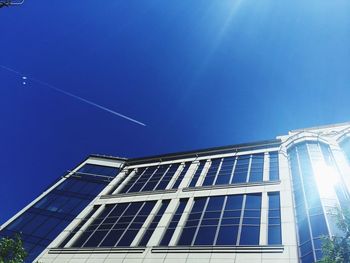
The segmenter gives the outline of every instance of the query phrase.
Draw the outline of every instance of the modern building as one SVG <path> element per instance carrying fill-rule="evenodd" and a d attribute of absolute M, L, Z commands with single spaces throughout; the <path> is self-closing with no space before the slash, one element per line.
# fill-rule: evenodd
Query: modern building
<path fill-rule="evenodd" d="M 20 231 L 29 255 L 28 262 L 77 262 L 93 263 L 97 262 L 188 263 L 200 262 L 219 263 L 267 262 L 272 263 L 315 262 L 322 257 L 321 236 L 339 234 L 334 218 L 334 208 L 349 206 L 350 178 L 350 123 L 295 130 L 271 140 L 134 159 L 92 155 L 53 184 L 41 195 L 7 222 L 0 229 L 0 236 L 11 236 Z"/>

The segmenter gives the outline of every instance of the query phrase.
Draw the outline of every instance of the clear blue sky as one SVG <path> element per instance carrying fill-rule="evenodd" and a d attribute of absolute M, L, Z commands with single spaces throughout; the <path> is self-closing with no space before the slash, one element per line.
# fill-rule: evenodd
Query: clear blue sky
<path fill-rule="evenodd" d="M 325 1 L 223 0 L 218 1 L 202 0 L 181 1 L 147 0 L 116 0 L 32 1 L 26 0 L 24 6 L 0 9 L 0 63 L 85 98 L 132 117 L 147 124 L 143 127 L 110 114 L 29 81 L 24 87 L 20 77 L 0 69 L 0 113 L 1 125 L 0 164 L 1 168 L 0 199 L 0 224 L 40 194 L 49 183 L 92 153 L 129 157 L 135 157 L 268 139 L 284 133 L 291 129 L 346 121 L 350 121 L 350 0 Z"/>

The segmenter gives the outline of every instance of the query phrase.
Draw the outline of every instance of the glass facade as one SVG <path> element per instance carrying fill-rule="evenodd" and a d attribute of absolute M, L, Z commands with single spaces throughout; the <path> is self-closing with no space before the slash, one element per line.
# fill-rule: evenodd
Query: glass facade
<path fill-rule="evenodd" d="M 337 187 L 341 187 L 338 181 L 338 174 L 329 146 L 319 142 L 308 141 L 297 145 L 291 148 L 288 152 L 292 174 L 295 208 L 296 218 L 298 229 L 298 237 L 300 257 L 301 262 L 314 262 L 322 258 L 322 244 L 321 237 L 335 232 L 336 228 L 330 230 L 328 226 L 334 225 L 334 219 L 331 215 L 331 210 L 339 205 L 338 198 Z"/>
<path fill-rule="evenodd" d="M 174 163 L 176 164 L 171 164 L 138 168 L 137 168 L 134 175 L 128 182 L 123 189 L 121 189 L 120 193 L 126 193 L 139 192 L 161 190 L 165 190 L 181 163 Z"/>
<path fill-rule="evenodd" d="M 191 162 L 185 162 L 183 165 L 183 169 L 180 174 L 178 178 L 176 179 L 175 183 L 172 187 L 172 189 L 177 189 L 181 183 L 191 164 Z"/>
<path fill-rule="evenodd" d="M 279 180 L 279 164 L 278 153 L 277 151 L 275 152 L 269 152 L 269 179 L 270 181 L 274 181 Z"/>
<path fill-rule="evenodd" d="M 195 198 L 193 206 L 182 232 L 177 245 L 182 246 L 198 246 L 235 245 L 259 245 L 261 206 L 261 194 L 249 194 L 245 195 L 231 195 L 225 196 L 203 197 Z"/>
<path fill-rule="evenodd" d="M 188 201 L 188 199 L 180 199 L 179 205 L 178 206 L 171 220 L 169 225 L 168 225 L 165 233 L 161 240 L 160 245 L 163 246 L 168 246 L 174 233 L 177 226 Z"/>
<path fill-rule="evenodd" d="M 169 204 L 169 200 L 163 200 L 160 208 L 156 215 L 154 217 L 151 223 L 148 227 L 143 236 L 139 244 L 139 246 L 146 246 L 148 242 L 154 231 L 158 225 L 159 222 Z"/>
<path fill-rule="evenodd" d="M 10 236 L 20 231 L 30 258 L 26 261 L 31 262 L 86 207 L 85 216 L 76 220 L 76 224 L 57 242 L 57 247 L 51 248 L 48 254 L 56 254 L 59 262 L 61 254 L 73 261 L 75 257 L 67 254 L 86 255 L 87 260 L 92 259 L 91 254 L 99 253 L 103 254 L 118 253 L 127 260 L 137 253 L 134 259 L 151 262 L 155 254 L 165 262 L 170 258 L 166 254 L 188 253 L 190 259 L 196 259 L 195 253 L 208 253 L 215 260 L 219 259 L 218 253 L 232 253 L 232 258 L 238 262 L 252 260 L 251 254 L 261 254 L 255 257 L 258 261 L 294 262 L 309 263 L 316 262 L 322 258 L 322 236 L 342 234 L 337 227 L 333 216 L 335 207 L 348 208 L 350 203 L 349 193 L 346 187 L 347 179 L 337 165 L 339 155 L 333 155 L 332 149 L 337 147 L 327 141 L 334 143 L 342 135 L 328 128 L 319 132 L 319 137 L 312 137 L 309 132 L 300 131 L 281 136 L 271 144 L 267 141 L 256 146 L 240 145 L 236 150 L 216 148 L 208 150 L 128 160 L 115 183 L 91 204 L 92 200 L 117 176 L 120 169 L 98 165 L 87 164 L 69 176 L 0 232 L 0 236 Z M 350 164 L 350 137 L 346 137 L 339 144 Z M 287 236 L 295 238 L 282 242 Z M 339 164 L 343 165 L 344 160 L 340 157 Z M 99 262 L 110 257 L 105 255 Z"/>
<path fill-rule="evenodd" d="M 194 174 L 190 183 L 189 187 L 195 187 L 200 176 L 207 161 L 205 160 L 201 160 L 198 164 L 197 168 Z"/>
<path fill-rule="evenodd" d="M 124 203 L 107 205 L 103 210 L 92 222 L 76 241 L 73 245 L 73 247 L 107 247 L 130 246 L 136 235 L 139 231 L 155 205 L 157 201 L 151 201 L 149 202 L 144 202 Z M 165 209 L 163 205 L 167 205 L 166 201 L 162 206 Z M 159 221 L 159 216 L 155 218 Z"/>
<path fill-rule="evenodd" d="M 26 250 L 29 254 L 26 261 L 31 263 L 56 237 L 104 188 L 113 178 L 111 175 L 116 176 L 119 168 L 114 168 L 99 166 L 95 166 L 88 164 L 83 167 L 76 173 L 68 177 L 60 184 L 37 202 L 6 227 L 0 231 L 0 237 L 8 236 L 12 236 L 16 233 L 20 233 Z M 90 174 L 82 174 L 88 172 Z M 97 176 L 102 175 L 103 177 Z"/>
<path fill-rule="evenodd" d="M 282 244 L 281 227 L 281 221 L 280 196 L 279 192 L 270 192 L 272 193 L 268 193 L 268 200 L 269 204 L 268 213 L 268 244 L 271 245 L 278 245 Z"/>
<path fill-rule="evenodd" d="M 214 159 L 211 160 L 211 164 L 203 182 L 203 186 L 232 184 L 252 182 L 263 182 L 264 158 L 264 153 L 256 153 L 258 154 L 246 155 L 241 155 L 237 157 L 229 157 Z"/>

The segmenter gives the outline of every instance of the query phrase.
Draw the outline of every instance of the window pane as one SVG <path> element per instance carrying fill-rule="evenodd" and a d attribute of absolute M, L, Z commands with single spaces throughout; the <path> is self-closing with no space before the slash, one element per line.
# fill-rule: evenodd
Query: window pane
<path fill-rule="evenodd" d="M 196 239 L 194 244 L 197 245 L 213 245 L 216 232 L 217 226 L 211 226 L 209 227 L 200 227 L 198 231 Z"/>
<path fill-rule="evenodd" d="M 250 156 L 247 156 L 243 155 L 238 157 L 234 173 L 233 178 L 233 183 L 244 183 L 248 180 L 247 179 L 248 168 Z"/>
<path fill-rule="evenodd" d="M 220 230 L 218 236 L 216 245 L 236 245 L 237 236 L 238 230 L 238 225 L 233 225 L 235 226 L 224 226 L 220 227 Z"/>
<path fill-rule="evenodd" d="M 197 228 L 184 228 L 178 243 L 178 245 L 191 245 L 196 229 Z"/>
<path fill-rule="evenodd" d="M 213 197 L 210 197 L 209 200 L 206 210 L 207 211 L 221 211 L 223 206 L 224 198 L 226 197 L 222 196 L 217 196 Z"/>
<path fill-rule="evenodd" d="M 193 177 L 189 186 L 190 187 L 195 187 L 195 186 L 202 171 L 206 162 L 206 160 L 201 160 L 195 173 L 193 176 Z"/>
<path fill-rule="evenodd" d="M 263 180 L 263 176 L 264 158 L 264 154 L 260 154 L 253 154 L 252 157 L 251 166 L 250 171 L 249 182 L 260 182 Z"/>
<path fill-rule="evenodd" d="M 281 244 L 281 229 L 280 225 L 269 225 L 268 232 L 268 244 L 270 245 Z"/>
<path fill-rule="evenodd" d="M 242 229 L 240 241 L 240 245 L 259 245 L 259 244 L 260 226 L 243 226 Z"/>

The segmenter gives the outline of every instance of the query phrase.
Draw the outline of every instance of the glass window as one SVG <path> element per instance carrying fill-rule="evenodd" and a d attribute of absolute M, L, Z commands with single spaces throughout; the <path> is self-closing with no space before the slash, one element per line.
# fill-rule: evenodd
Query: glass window
<path fill-rule="evenodd" d="M 347 159 L 349 164 L 350 164 L 350 137 L 346 137 L 340 144 L 341 149 L 343 150 L 344 154 Z"/>
<path fill-rule="evenodd" d="M 246 199 L 244 211 L 242 227 L 240 239 L 240 245 L 259 245 L 260 227 L 261 204 L 261 193 L 257 194 L 247 194 Z"/>
<path fill-rule="evenodd" d="M 232 183 L 243 183 L 247 182 L 247 176 L 250 157 L 249 155 L 242 155 L 238 157 L 237 160 L 233 176 L 232 181 Z"/>
<path fill-rule="evenodd" d="M 115 177 L 119 171 L 119 168 L 113 167 L 104 166 L 91 164 L 85 164 L 83 167 L 78 170 L 78 173 L 83 173 L 101 175 Z"/>
<path fill-rule="evenodd" d="M 241 224 L 242 232 L 240 238 L 240 244 L 249 245 L 259 245 L 260 224 L 261 210 L 261 193 L 257 194 L 237 195 L 203 197 L 195 198 L 192 208 L 182 232 L 179 240 L 178 245 L 208 245 L 212 246 L 219 245 L 237 245 L 238 233 Z M 242 206 L 245 206 L 243 218 L 241 218 L 242 214 Z"/>
<path fill-rule="evenodd" d="M 173 189 L 177 189 L 181 183 L 191 164 L 191 162 L 185 162 L 183 165 L 183 169 L 177 179 L 175 183 L 172 188 Z"/>
<path fill-rule="evenodd" d="M 112 205 L 107 205 L 101 213 L 82 234 L 80 238 L 73 244 L 73 247 L 106 247 L 129 246 L 140 229 L 156 203 L 154 200 L 149 202 L 144 202 L 124 203 Z"/>
<path fill-rule="evenodd" d="M 279 164 L 278 153 L 277 151 L 275 152 L 269 152 L 269 179 L 270 181 L 274 181 L 279 180 Z"/>
<path fill-rule="evenodd" d="M 194 245 L 213 245 L 216 232 L 217 228 L 217 226 L 200 226 L 198 230 L 198 232 L 196 236 L 196 241 L 195 239 Z"/>
<path fill-rule="evenodd" d="M 164 165 L 139 168 L 135 170 L 135 174 L 133 176 L 124 187 L 120 192 L 121 193 L 141 192 L 146 191 L 165 190 L 178 168 L 180 164 L 178 163 L 176 164 L 170 164 Z"/>
<path fill-rule="evenodd" d="M 203 181 L 203 186 L 213 185 L 213 183 L 215 179 L 218 172 L 218 170 L 220 166 L 222 160 L 221 158 L 219 159 L 215 159 L 211 160 L 211 164 L 209 169 L 206 175 L 204 182 Z"/>
<path fill-rule="evenodd" d="M 259 245 L 260 228 L 259 226 L 249 225 L 243 225 L 242 227 L 240 241 L 240 245 Z"/>
<path fill-rule="evenodd" d="M 282 243 L 281 232 L 281 228 L 280 207 L 280 196 L 278 192 L 271 192 L 273 193 L 268 193 L 269 202 L 268 219 L 268 244 L 271 245 L 277 245 Z"/>
<path fill-rule="evenodd" d="M 83 175 L 77 177 L 73 175 L 68 177 L 54 189 L 26 211 L 12 223 L 0 231 L 0 236 L 12 236 L 16 233 L 21 232 L 24 246 L 28 248 L 29 258 L 33 259 L 38 256 L 45 247 L 54 240 L 57 236 L 105 187 L 110 182 L 104 178 L 96 177 L 92 180 L 91 177 Z M 87 192 L 83 189 L 89 189 Z M 70 239 L 65 241 L 66 244 Z"/>
<path fill-rule="evenodd" d="M 161 246 L 165 246 L 169 245 L 169 243 L 177 226 L 180 219 L 188 201 L 188 199 L 180 199 L 180 201 L 176 211 L 172 218 L 168 227 L 160 243 Z"/>
<path fill-rule="evenodd" d="M 318 179 L 314 173 L 314 166 L 317 165 L 334 166 L 332 156 L 328 146 L 322 143 L 313 141 L 308 141 L 296 145 L 288 150 L 288 154 L 292 175 L 293 189 L 295 204 L 296 204 L 295 208 L 298 231 L 298 243 L 301 254 L 301 261 L 306 262 L 309 260 L 314 261 L 313 252 L 317 255 L 321 247 L 319 240 L 320 236 L 327 235 L 329 234 L 325 216 L 323 211 L 321 197 L 322 193 L 318 187 L 317 181 Z"/>
<path fill-rule="evenodd" d="M 159 210 L 153 219 L 151 223 L 143 236 L 143 237 L 139 243 L 139 246 L 146 246 L 150 238 L 157 226 L 167 207 L 169 203 L 169 200 L 163 200 L 161 206 Z"/>
<path fill-rule="evenodd" d="M 229 225 L 221 226 L 218 234 L 217 243 L 215 244 L 220 245 L 236 245 L 237 240 L 237 236 L 239 227 L 238 223 L 235 225 Z"/>
<path fill-rule="evenodd" d="M 195 174 L 194 174 L 189 186 L 190 187 L 195 187 L 196 184 L 198 180 L 203 169 L 206 162 L 206 160 L 201 160 L 198 165 Z"/>
<path fill-rule="evenodd" d="M 264 153 L 260 153 L 258 154 L 253 154 L 251 160 L 251 165 L 250 169 L 249 182 L 261 182 L 263 181 L 263 177 L 264 159 Z"/>
<path fill-rule="evenodd" d="M 234 165 L 235 161 L 235 157 L 228 157 L 224 158 L 219 172 L 216 179 L 215 184 L 216 185 L 218 185 L 229 184 L 231 179 Z"/>

